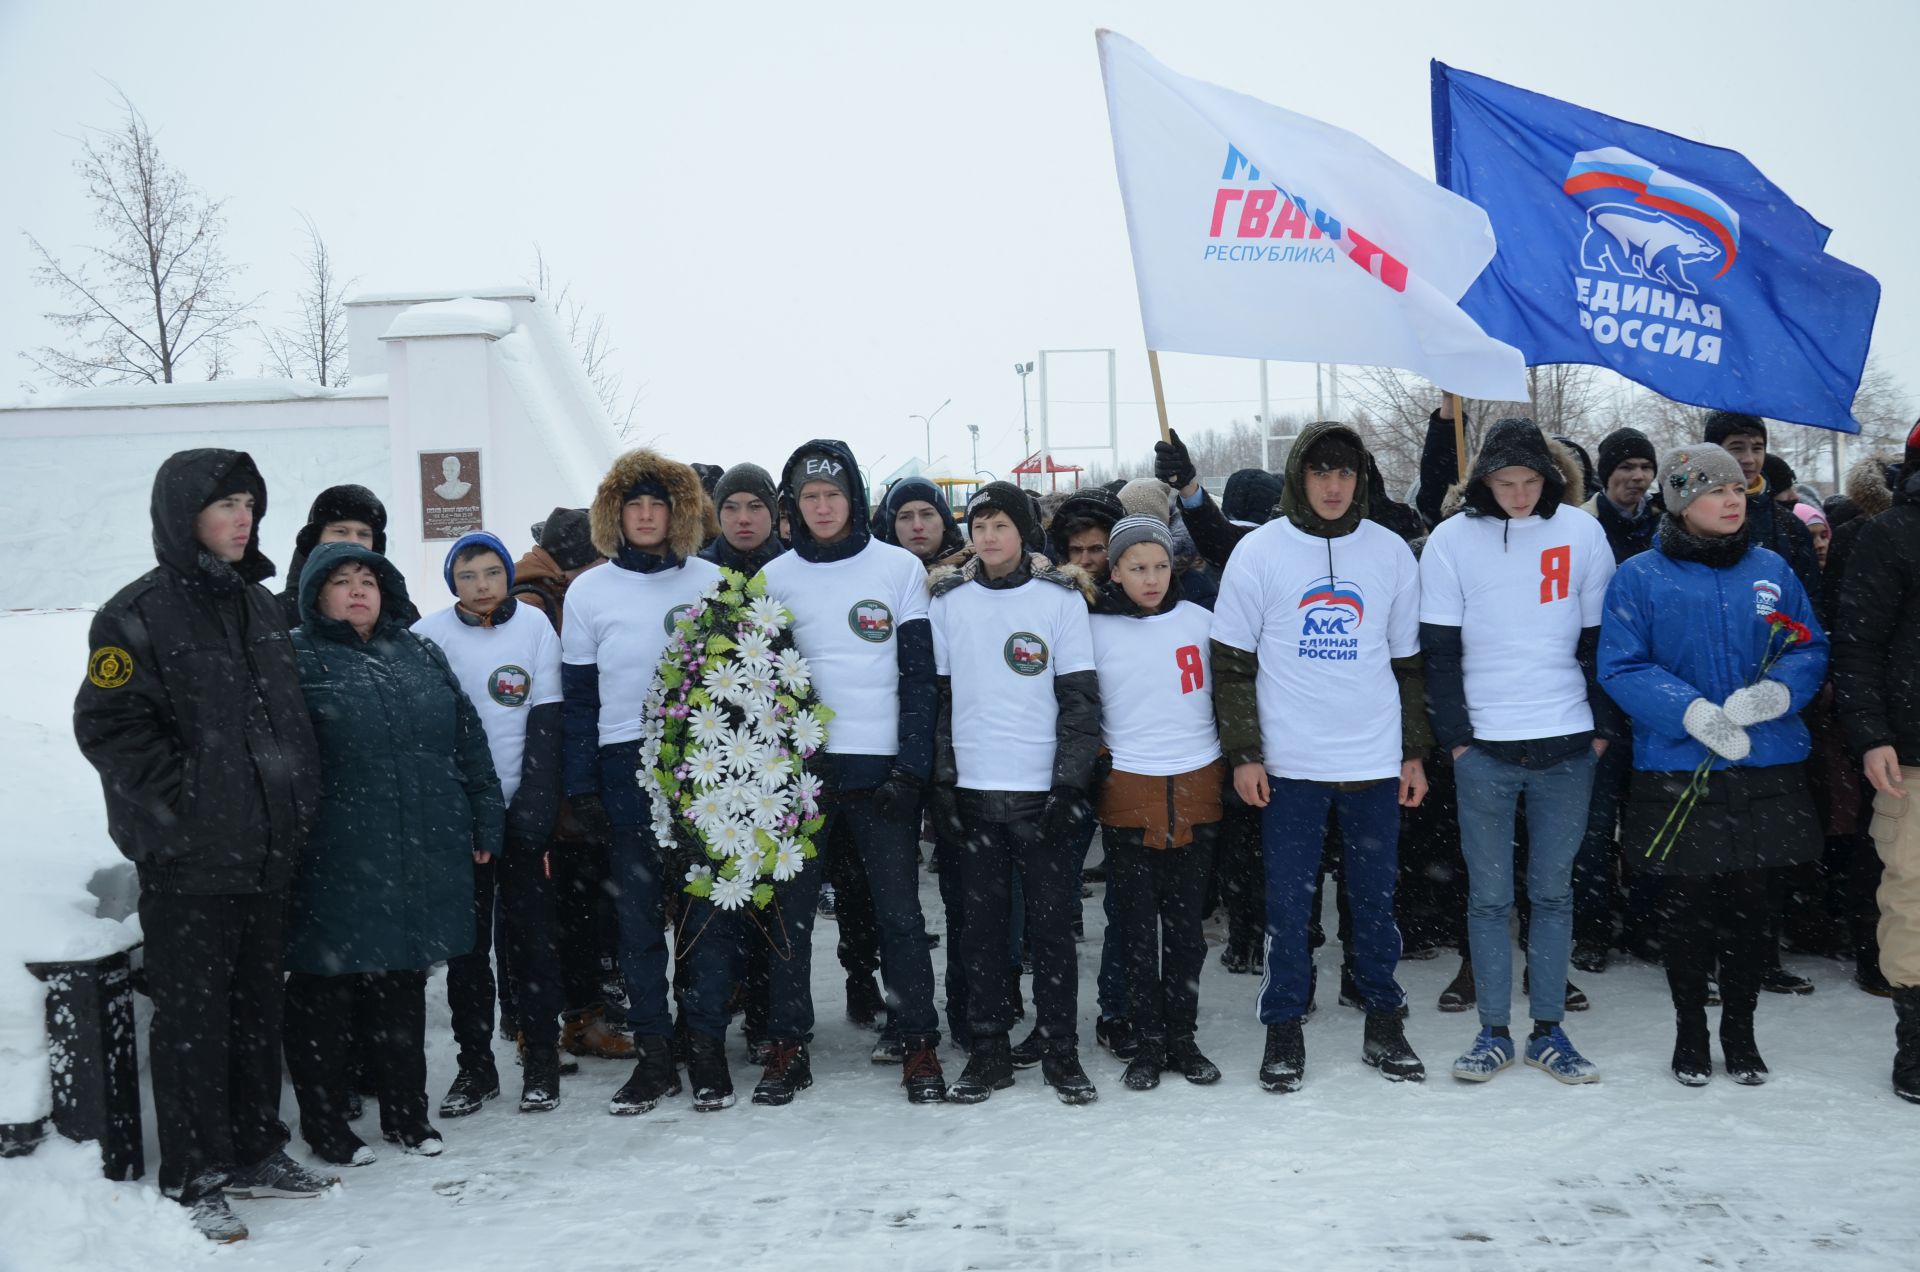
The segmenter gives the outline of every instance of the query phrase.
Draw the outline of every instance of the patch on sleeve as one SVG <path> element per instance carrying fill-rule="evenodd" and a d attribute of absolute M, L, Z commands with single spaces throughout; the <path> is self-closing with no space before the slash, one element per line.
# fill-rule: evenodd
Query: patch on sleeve
<path fill-rule="evenodd" d="M 88 668 L 88 681 L 97 688 L 114 689 L 122 687 L 130 681 L 133 673 L 133 662 L 126 650 L 117 647 L 107 646 L 95 650 L 91 655 Z"/>

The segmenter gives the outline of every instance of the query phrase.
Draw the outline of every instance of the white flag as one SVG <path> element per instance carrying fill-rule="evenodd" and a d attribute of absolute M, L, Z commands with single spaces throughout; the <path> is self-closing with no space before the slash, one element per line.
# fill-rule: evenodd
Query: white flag
<path fill-rule="evenodd" d="M 1489 337 L 1456 303 L 1495 254 L 1495 240 L 1485 211 L 1398 163 L 1353 134 L 1233 91 L 1173 73 L 1131 41 L 1105 29 L 1097 37 L 1147 344 L 1157 350 L 1297 361 L 1376 365 L 1409 370 L 1452 392 L 1483 399 L 1526 400 L 1524 359 L 1518 349 Z"/>

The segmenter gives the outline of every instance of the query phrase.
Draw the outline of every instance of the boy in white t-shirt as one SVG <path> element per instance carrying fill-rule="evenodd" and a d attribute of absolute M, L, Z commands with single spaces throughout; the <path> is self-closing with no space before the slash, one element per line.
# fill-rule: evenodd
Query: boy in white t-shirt
<path fill-rule="evenodd" d="M 1012 872 L 1017 862 L 1023 881 L 1027 935 L 1034 959 L 1033 993 L 1045 1079 L 1064 1103 L 1088 1103 L 1098 1095 L 1076 1056 L 1077 965 L 1071 921 L 1078 910 L 1074 832 L 1084 816 L 1100 739 L 1099 691 L 1087 610 L 1090 587 L 1079 570 L 1058 568 L 1025 545 L 1039 541 L 1034 509 L 1026 493 L 1005 482 L 984 485 L 969 501 L 967 515 L 975 554 L 963 566 L 934 575 L 931 614 L 941 694 L 934 770 L 936 815 L 964 840 L 966 858 L 961 939 L 969 989 L 970 1056 L 965 1071 L 946 1093 L 952 1102 L 977 1103 L 1013 1083 L 1012 1009 L 1006 968 Z"/>
<path fill-rule="evenodd" d="M 1221 1071 L 1199 1051 L 1196 1036 L 1199 981 L 1207 950 L 1203 927 L 1226 776 L 1213 715 L 1208 647 L 1212 616 L 1206 609 L 1181 599 L 1173 568 L 1174 544 L 1167 525 L 1153 516 L 1128 516 L 1111 526 L 1108 541 L 1109 579 L 1097 592 L 1091 630 L 1100 685 L 1103 741 L 1113 757 L 1111 770 L 1101 784 L 1098 808 L 1115 907 L 1104 947 L 1126 961 L 1126 1018 L 1138 1033 L 1122 1082 L 1133 1090 L 1152 1089 L 1169 1067 L 1194 1084 L 1217 1083 Z"/>
<path fill-rule="evenodd" d="M 1517 1047 L 1510 1035 L 1514 818 L 1521 795 L 1526 797 L 1528 829 L 1528 990 L 1533 1027 L 1525 1047 L 1525 1062 L 1568 1084 L 1598 1080 L 1597 1070 L 1571 1045 L 1562 1028 L 1572 936 L 1571 875 L 1584 834 L 1596 760 L 1613 731 L 1614 711 L 1594 681 L 1594 656 L 1614 556 L 1599 521 L 1562 502 L 1570 483 L 1536 423 L 1505 418 L 1489 428 L 1463 494 L 1464 511 L 1436 526 L 1421 557 L 1421 642 L 1427 661 L 1428 705 L 1436 741 L 1454 757 L 1462 851 L 1469 878 L 1468 939 L 1481 1033 L 1452 1068 L 1456 1078 L 1483 1082 L 1515 1061 Z"/>
<path fill-rule="evenodd" d="M 500 539 L 483 531 L 462 536 L 448 551 L 443 574 L 457 604 L 417 621 L 411 629 L 438 644 L 481 719 L 508 808 L 505 847 L 498 861 L 475 865 L 476 942 L 472 951 L 448 961 L 447 991 L 459 1053 L 458 1075 L 438 1109 L 443 1118 L 475 1113 L 500 1090 L 491 1047 L 495 982 L 491 963 L 496 891 L 504 923 L 503 974 L 509 979 L 524 1051 L 521 1111 L 545 1111 L 559 1101 L 558 1019 L 564 1005 L 555 943 L 555 902 L 542 851 L 557 816 L 561 787 L 562 702 L 559 641 L 545 615 L 512 599 L 513 560 Z"/>
<path fill-rule="evenodd" d="M 1261 809 L 1266 882 L 1266 967 L 1258 1007 L 1268 1034 L 1258 1081 L 1269 1092 L 1295 1092 L 1305 1077 L 1304 1021 L 1313 988 L 1308 936 L 1329 811 L 1337 812 L 1344 845 L 1343 871 L 1353 923 L 1352 972 L 1366 1009 L 1362 1059 L 1392 1081 L 1421 1081 L 1425 1069 L 1408 1043 L 1400 1020 L 1405 995 L 1393 977 L 1402 950 L 1394 913 L 1400 807 L 1417 807 L 1426 795 L 1423 755 L 1431 744 L 1424 716 L 1418 636 L 1418 569 L 1402 538 L 1367 518 L 1367 454 L 1357 430 L 1325 421 L 1305 428 L 1289 452 L 1279 516 L 1242 538 L 1226 564 L 1212 627 L 1216 714 L 1237 793 L 1248 806 Z"/>

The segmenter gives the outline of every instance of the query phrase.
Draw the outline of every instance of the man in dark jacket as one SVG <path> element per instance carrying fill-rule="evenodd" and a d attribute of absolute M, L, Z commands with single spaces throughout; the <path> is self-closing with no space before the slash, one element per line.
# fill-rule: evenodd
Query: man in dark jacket
<path fill-rule="evenodd" d="M 367 488 L 353 483 L 326 488 L 316 497 L 310 508 L 307 521 L 297 533 L 295 551 L 289 566 L 287 582 L 278 597 L 288 629 L 299 625 L 298 584 L 306 561 L 318 545 L 329 542 L 355 542 L 385 556 L 387 513 L 381 500 Z M 407 621 L 418 617 L 417 611 Z"/>
<path fill-rule="evenodd" d="M 874 522 L 873 534 L 882 541 L 906 548 L 930 568 L 936 563 L 961 551 L 965 546 L 965 541 L 945 496 L 936 483 L 918 476 L 901 479 L 888 489 Z"/>
<path fill-rule="evenodd" d="M 1775 551 L 1786 560 L 1810 595 L 1817 596 L 1821 593 L 1820 568 L 1810 534 L 1789 508 L 1772 499 L 1764 475 L 1768 437 L 1765 422 L 1755 416 L 1739 412 L 1713 411 L 1705 420 L 1702 440 L 1722 447 L 1739 463 L 1748 481 L 1748 524 L 1751 543 Z"/>
<path fill-rule="evenodd" d="M 1046 528 L 1049 552 L 1056 563 L 1073 565 L 1085 570 L 1097 585 L 1104 582 L 1108 574 L 1107 537 L 1113 526 L 1126 512 L 1119 498 L 1099 487 L 1089 487 L 1070 494 L 1058 507 Z"/>
<path fill-rule="evenodd" d="M 1847 570 L 1834 644 L 1833 671 L 1841 722 L 1875 792 L 1872 834 L 1885 866 L 1879 890 L 1881 970 L 1892 987 L 1898 1016 L 1894 1087 L 1900 1098 L 1920 1104 L 1920 817 L 1912 809 L 1913 792 L 1920 791 L 1920 428 L 1918 424 L 1907 439 L 1902 483 L 1889 510 L 1864 525 Z"/>
<path fill-rule="evenodd" d="M 259 584 L 275 572 L 258 547 L 258 521 L 266 512 L 266 488 L 250 456 L 232 450 L 198 449 L 172 455 L 156 474 L 150 508 L 157 567 L 117 593 L 91 623 L 88 671 L 75 703 L 74 726 L 79 749 L 101 774 L 112 840 L 138 870 L 146 973 L 154 1010 L 149 1044 L 161 1152 L 160 1187 L 188 1207 L 207 1236 L 227 1242 L 247 1235 L 224 1196 L 313 1196 L 336 1181 L 296 1166 L 282 1151 L 288 1132 L 280 1121 L 281 975 L 287 890 L 318 803 L 319 759 L 290 644 L 274 596 Z"/>
<path fill-rule="evenodd" d="M 1608 434 L 1598 445 L 1598 475 L 1600 490 L 1581 506 L 1600 521 L 1618 564 L 1651 546 L 1660 511 L 1650 495 L 1657 467 L 1657 455 L 1650 439 L 1638 429 L 1623 427 Z"/>
<path fill-rule="evenodd" d="M 722 532 L 700 552 L 702 558 L 751 578 L 769 561 L 786 550 L 776 533 L 777 494 L 771 476 L 760 466 L 744 462 L 726 470 L 718 480 L 713 495 Z"/>

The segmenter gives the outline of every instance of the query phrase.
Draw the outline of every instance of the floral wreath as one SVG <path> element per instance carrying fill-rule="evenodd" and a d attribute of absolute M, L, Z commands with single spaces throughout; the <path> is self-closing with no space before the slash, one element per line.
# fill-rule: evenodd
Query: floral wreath
<path fill-rule="evenodd" d="M 663 846 L 678 845 L 692 858 L 682 891 L 724 910 L 769 906 L 776 883 L 791 880 L 816 853 L 813 840 L 824 824 L 817 759 L 834 713 L 820 702 L 791 630 L 794 616 L 765 593 L 765 578 L 722 569 L 721 576 L 677 622 L 645 702 L 639 777 L 652 802 L 653 828 Z"/>

